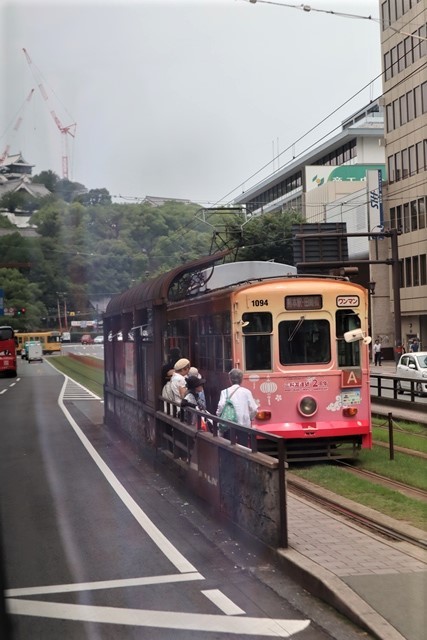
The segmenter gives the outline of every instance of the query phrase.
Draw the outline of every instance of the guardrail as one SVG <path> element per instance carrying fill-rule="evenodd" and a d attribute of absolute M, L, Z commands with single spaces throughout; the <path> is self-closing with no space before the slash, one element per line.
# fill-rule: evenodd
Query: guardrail
<path fill-rule="evenodd" d="M 375 389 L 377 394 L 371 394 L 371 400 L 383 404 L 388 404 L 405 408 L 412 408 L 410 404 L 416 403 L 416 409 L 422 412 L 427 412 L 427 403 L 419 401 L 420 399 L 416 391 L 416 385 L 418 381 L 411 378 L 400 376 L 396 376 L 396 374 L 376 373 L 370 373 L 370 390 Z M 400 381 L 408 382 L 410 387 L 404 394 L 400 391 L 399 386 Z M 391 392 L 392 396 L 386 394 L 383 392 Z"/>

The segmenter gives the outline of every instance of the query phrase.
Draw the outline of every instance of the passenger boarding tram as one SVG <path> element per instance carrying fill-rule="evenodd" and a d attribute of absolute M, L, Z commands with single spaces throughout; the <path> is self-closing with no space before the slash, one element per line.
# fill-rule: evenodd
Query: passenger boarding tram
<path fill-rule="evenodd" d="M 106 418 L 116 423 L 125 412 L 126 394 L 140 403 L 138 414 L 142 421 L 149 420 L 161 392 L 161 367 L 172 347 L 177 347 L 206 378 L 205 392 L 209 410 L 215 414 L 221 388 L 229 387 L 228 372 L 234 366 L 244 371 L 244 385 L 250 389 L 259 407 L 253 428 L 285 437 L 288 449 L 301 458 L 302 451 L 308 460 L 329 457 L 354 457 L 359 449 L 371 447 L 369 363 L 367 328 L 368 310 L 368 290 L 341 277 L 307 276 L 296 275 L 294 267 L 272 263 L 233 263 L 206 267 L 206 259 L 177 269 L 128 291 L 110 301 L 104 319 L 104 327 L 107 334 L 105 353 L 106 379 Z M 128 339 L 118 343 L 113 336 L 120 332 Z M 262 451 L 262 433 L 258 447 Z"/>

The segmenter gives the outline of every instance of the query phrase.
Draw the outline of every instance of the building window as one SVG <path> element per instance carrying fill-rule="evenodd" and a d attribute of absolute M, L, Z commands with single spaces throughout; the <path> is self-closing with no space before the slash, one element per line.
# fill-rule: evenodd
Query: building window
<path fill-rule="evenodd" d="M 389 132 L 393 131 L 394 127 L 393 106 L 391 103 L 386 106 L 386 120 L 387 132 Z"/>
<path fill-rule="evenodd" d="M 427 255 L 423 253 L 420 257 L 420 285 L 426 285 L 427 283 Z"/>
<path fill-rule="evenodd" d="M 403 41 L 398 44 L 397 48 L 398 64 L 398 72 L 404 71 L 405 67 L 405 56 L 404 45 Z"/>
<path fill-rule="evenodd" d="M 389 25 L 389 13 L 388 0 L 384 2 L 383 2 L 381 6 L 382 29 L 383 30 L 385 30 Z"/>
<path fill-rule="evenodd" d="M 414 87 L 413 91 L 414 99 L 414 109 L 415 117 L 419 117 L 422 113 L 422 109 L 421 90 L 421 86 L 419 85 L 415 87 Z"/>
<path fill-rule="evenodd" d="M 412 64 L 413 60 L 412 39 L 413 38 L 409 36 L 404 40 L 405 58 L 405 63 L 406 67 L 407 67 Z"/>
<path fill-rule="evenodd" d="M 411 201 L 410 205 L 411 213 L 411 230 L 415 232 L 418 228 L 418 218 L 417 205 L 417 201 L 416 200 L 412 201 Z"/>
<path fill-rule="evenodd" d="M 419 34 L 422 39 L 421 39 L 419 44 L 420 50 L 420 58 L 423 59 L 427 54 L 427 43 L 426 39 L 427 31 L 427 25 L 425 24 L 419 28 Z"/>
<path fill-rule="evenodd" d="M 427 113 L 427 82 L 424 82 L 421 86 L 421 94 L 422 110 L 422 114 Z"/>
<path fill-rule="evenodd" d="M 406 95 L 404 95 L 399 98 L 400 114 L 400 124 L 402 125 L 406 124 L 408 120 L 407 116 L 406 99 Z"/>
<path fill-rule="evenodd" d="M 425 200 L 424 198 L 420 198 L 419 200 L 418 198 L 418 217 L 419 229 L 424 229 L 426 226 L 426 215 Z"/>
<path fill-rule="evenodd" d="M 399 263 L 399 275 L 400 281 L 399 286 L 400 288 L 404 288 L 405 285 L 404 280 L 404 265 L 403 260 L 400 260 Z"/>
<path fill-rule="evenodd" d="M 399 181 L 401 178 L 401 153 L 399 152 L 394 155 L 395 173 L 395 181 Z"/>
<path fill-rule="evenodd" d="M 393 77 L 398 74 L 398 70 L 397 47 L 393 47 L 390 52 L 391 54 L 391 76 Z"/>
<path fill-rule="evenodd" d="M 394 182 L 395 180 L 395 166 L 394 157 L 393 155 L 388 157 L 388 179 L 390 183 Z"/>
<path fill-rule="evenodd" d="M 419 60 L 420 56 L 420 48 L 419 44 L 420 42 L 418 38 L 418 34 L 417 30 L 413 32 L 412 40 L 413 44 L 413 62 L 415 62 Z"/>
<path fill-rule="evenodd" d="M 393 228 L 397 228 L 396 225 L 396 211 L 394 207 L 390 209 L 390 227 Z"/>
<path fill-rule="evenodd" d="M 401 153 L 402 173 L 402 179 L 408 177 L 409 173 L 409 172 L 408 149 L 403 149 Z"/>
<path fill-rule="evenodd" d="M 412 262 L 413 282 L 413 286 L 419 286 L 420 281 L 419 274 L 419 257 L 417 256 L 413 256 Z"/>
<path fill-rule="evenodd" d="M 411 287 L 412 285 L 412 277 L 411 266 L 412 268 L 411 262 L 412 262 L 410 257 L 406 258 L 405 259 L 405 274 L 406 278 L 405 281 L 406 287 Z"/>
<path fill-rule="evenodd" d="M 399 204 L 396 208 L 396 218 L 397 228 L 398 230 L 402 230 L 403 226 L 402 225 L 402 206 L 400 205 Z"/>
<path fill-rule="evenodd" d="M 414 92 L 410 91 L 406 93 L 406 100 L 407 120 L 408 122 L 414 119 L 414 106 L 413 93 Z"/>
<path fill-rule="evenodd" d="M 404 221 L 404 233 L 407 233 L 411 231 L 410 222 L 409 203 L 404 203 L 403 207 L 404 215 L 403 213 Z"/>
<path fill-rule="evenodd" d="M 423 142 L 419 142 L 415 145 L 416 149 L 416 168 L 417 172 L 421 172 L 424 170 L 423 151 Z"/>
<path fill-rule="evenodd" d="M 409 175 L 413 175 L 416 174 L 417 170 L 416 159 L 415 151 L 415 147 L 413 144 L 409 149 L 408 151 L 409 155 Z"/>

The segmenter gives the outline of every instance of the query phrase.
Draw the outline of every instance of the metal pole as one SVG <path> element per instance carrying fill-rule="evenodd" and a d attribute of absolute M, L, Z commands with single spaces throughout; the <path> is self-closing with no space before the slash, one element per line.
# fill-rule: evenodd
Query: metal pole
<path fill-rule="evenodd" d="M 392 281 L 393 287 L 394 309 L 395 337 L 395 347 L 401 346 L 402 342 L 401 325 L 401 315 L 400 292 L 400 269 L 398 253 L 398 233 L 397 229 L 391 229 L 391 243 L 392 265 Z"/>
<path fill-rule="evenodd" d="M 393 428 L 393 424 L 392 413 L 388 413 L 388 422 L 389 438 L 389 442 L 390 460 L 394 460 L 394 449 Z"/>
<path fill-rule="evenodd" d="M 64 322 L 65 328 L 68 332 L 68 326 L 67 309 L 67 303 L 65 295 L 64 297 Z"/>
<path fill-rule="evenodd" d="M 60 304 L 59 297 L 57 297 L 57 308 L 59 327 L 59 329 L 62 333 L 62 321 L 61 317 Z"/>

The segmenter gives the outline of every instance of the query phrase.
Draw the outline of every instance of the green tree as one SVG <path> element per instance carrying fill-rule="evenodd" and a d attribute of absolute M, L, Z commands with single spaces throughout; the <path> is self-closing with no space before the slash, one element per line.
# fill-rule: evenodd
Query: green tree
<path fill-rule="evenodd" d="M 242 234 L 241 239 L 242 247 L 239 251 L 238 255 L 241 260 L 275 260 L 276 262 L 294 265 L 292 241 L 292 225 L 302 223 L 303 219 L 302 215 L 298 212 L 292 211 L 283 211 L 283 212 L 263 214 L 250 220 L 247 224 L 242 227 Z M 231 228 L 231 232 L 239 231 L 235 225 Z"/>
<path fill-rule="evenodd" d="M 48 171 L 43 171 L 39 174 L 35 175 L 32 179 L 32 183 L 42 184 L 50 191 L 53 193 L 55 192 L 57 183 L 60 179 L 58 175 L 49 169 Z"/>
<path fill-rule="evenodd" d="M 0 268 L 0 286 L 4 291 L 4 304 L 5 308 L 13 308 L 18 309 L 25 308 L 25 314 L 18 318 L 7 316 L 7 322 L 16 329 L 25 330 L 33 330 L 42 327 L 42 317 L 46 317 L 46 307 L 41 301 L 41 289 L 34 283 L 29 282 L 27 278 L 16 269 Z"/>
<path fill-rule="evenodd" d="M 91 189 L 86 193 L 80 195 L 75 199 L 85 206 L 89 206 L 106 205 L 111 204 L 111 197 L 107 189 L 103 188 L 101 189 Z"/>
<path fill-rule="evenodd" d="M 8 212 L 13 213 L 18 209 L 22 209 L 24 205 L 25 201 L 25 197 L 23 191 L 9 191 L 2 196 L 0 200 L 0 208 L 6 209 Z"/>

